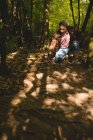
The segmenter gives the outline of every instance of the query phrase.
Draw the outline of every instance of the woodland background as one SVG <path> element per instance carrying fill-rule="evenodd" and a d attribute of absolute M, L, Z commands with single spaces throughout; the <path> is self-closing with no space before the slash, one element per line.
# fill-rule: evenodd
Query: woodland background
<path fill-rule="evenodd" d="M 93 0 L 0 0 L 0 140 L 93 140 Z M 48 48 L 52 37 L 54 33 L 58 29 L 58 25 L 61 20 L 66 20 L 69 25 L 77 25 L 82 34 L 78 61 L 74 61 L 75 57 L 71 56 L 72 61 L 69 61 L 69 57 L 65 59 L 59 64 L 53 63 L 52 59 L 48 58 Z"/>

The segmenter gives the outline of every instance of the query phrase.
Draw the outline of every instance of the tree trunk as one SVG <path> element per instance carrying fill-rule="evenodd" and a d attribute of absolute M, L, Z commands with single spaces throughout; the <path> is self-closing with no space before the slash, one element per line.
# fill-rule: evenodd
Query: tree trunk
<path fill-rule="evenodd" d="M 0 31 L 0 48 L 1 62 L 1 66 L 5 67 L 6 65 L 6 43 L 7 31 L 7 27 L 3 24 L 3 26 Z M 6 24 L 6 22 L 8 18 L 8 11 L 7 4 L 7 0 L 0 0 L 0 13 L 1 17 L 0 18 L 2 19 L 2 23 L 4 23 Z"/>
<path fill-rule="evenodd" d="M 33 12 L 33 0 L 31 0 L 30 3 L 31 3 L 30 16 L 30 24 L 31 28 L 33 27 L 31 26 L 32 24 Z"/>
<path fill-rule="evenodd" d="M 89 3 L 87 12 L 85 18 L 84 23 L 83 23 L 81 31 L 84 32 L 85 32 L 88 21 L 90 17 L 90 14 L 92 10 L 93 4 L 93 0 L 90 0 L 90 3 Z"/>
<path fill-rule="evenodd" d="M 48 0 L 44 0 L 44 9 L 43 22 L 43 31 L 44 39 L 47 40 L 49 35 L 49 5 L 50 1 Z"/>
<path fill-rule="evenodd" d="M 79 30 L 80 22 L 80 0 L 78 0 L 78 28 Z"/>
<path fill-rule="evenodd" d="M 75 22 L 74 13 L 73 9 L 73 5 L 72 2 L 73 4 L 72 0 L 70 0 L 70 6 L 72 14 L 72 17 L 74 25 L 74 27 L 76 23 Z"/>
<path fill-rule="evenodd" d="M 0 0 L 0 11 L 1 17 L 4 23 L 5 21 L 6 23 L 6 21 L 8 18 L 8 13 L 7 0 Z"/>

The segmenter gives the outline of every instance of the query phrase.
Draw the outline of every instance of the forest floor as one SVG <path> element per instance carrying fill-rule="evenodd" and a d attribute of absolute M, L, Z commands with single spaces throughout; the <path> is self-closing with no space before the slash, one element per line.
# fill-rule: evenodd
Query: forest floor
<path fill-rule="evenodd" d="M 0 140 L 93 140 L 93 70 L 92 65 L 88 68 L 83 61 L 86 59 L 86 53 L 80 51 L 79 60 L 70 64 L 66 58 L 62 63 L 58 64 L 54 63 L 53 61 L 48 59 L 46 53 L 41 51 L 37 51 L 31 52 L 31 50 L 21 49 L 13 53 L 10 53 L 7 57 L 7 64 L 11 71 L 12 72 L 0 75 Z"/>

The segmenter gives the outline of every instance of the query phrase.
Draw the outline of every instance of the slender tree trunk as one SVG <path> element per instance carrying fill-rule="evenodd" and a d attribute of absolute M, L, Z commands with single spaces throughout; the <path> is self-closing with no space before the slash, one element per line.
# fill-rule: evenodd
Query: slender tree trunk
<path fill-rule="evenodd" d="M 13 15 L 14 11 L 13 13 L 14 9 L 14 1 L 11 1 L 11 20 L 13 25 L 14 23 L 14 13 Z"/>
<path fill-rule="evenodd" d="M 88 21 L 90 17 L 90 14 L 92 10 L 93 4 L 93 0 L 90 0 L 90 3 L 89 3 L 87 12 L 85 18 L 84 23 L 83 23 L 81 31 L 84 32 L 85 32 Z"/>
<path fill-rule="evenodd" d="M 33 16 L 32 18 L 33 14 L 33 0 L 30 1 L 31 5 L 30 16 L 30 23 L 31 21 L 30 26 L 32 24 L 32 20 Z"/>
<path fill-rule="evenodd" d="M 6 43 L 7 31 L 7 27 L 4 25 L 0 30 L 0 48 L 1 62 L 1 66 L 6 67 Z M 2 19 L 2 23 L 6 23 L 4 24 L 8 23 L 6 22 L 8 18 L 8 13 L 7 0 L 0 0 L 0 13 L 1 17 L 0 18 Z"/>
<path fill-rule="evenodd" d="M 36 2 L 35 5 L 35 22 L 34 20 L 35 24 L 35 31 L 34 31 L 36 36 L 38 36 L 38 23 L 39 19 L 38 14 L 38 2 Z"/>
<path fill-rule="evenodd" d="M 43 27 L 44 25 L 43 29 L 43 33 L 45 40 L 47 40 L 49 35 L 49 7 L 50 1 L 48 0 L 44 0 L 44 9 L 43 22 Z"/>
<path fill-rule="evenodd" d="M 27 15 L 24 3 L 24 0 L 21 0 L 21 8 L 22 12 L 21 15 L 23 13 L 24 18 L 24 22 L 26 22 L 26 15 Z"/>
<path fill-rule="evenodd" d="M 78 28 L 79 30 L 80 22 L 80 0 L 78 0 Z"/>
<path fill-rule="evenodd" d="M 72 17 L 74 25 L 76 24 L 75 21 L 74 15 L 73 4 L 72 0 L 70 0 L 70 6 L 72 14 Z"/>
<path fill-rule="evenodd" d="M 8 18 L 8 13 L 7 0 L 0 0 L 0 11 L 1 17 L 4 23 L 5 21 L 6 23 L 6 21 Z"/>

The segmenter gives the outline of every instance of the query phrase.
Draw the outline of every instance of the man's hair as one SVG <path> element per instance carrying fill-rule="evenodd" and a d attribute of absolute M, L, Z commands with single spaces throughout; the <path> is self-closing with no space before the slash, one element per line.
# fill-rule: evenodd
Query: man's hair
<path fill-rule="evenodd" d="M 59 27 L 61 26 L 65 26 L 68 30 L 68 26 L 67 22 L 63 20 L 64 21 L 59 22 Z"/>

